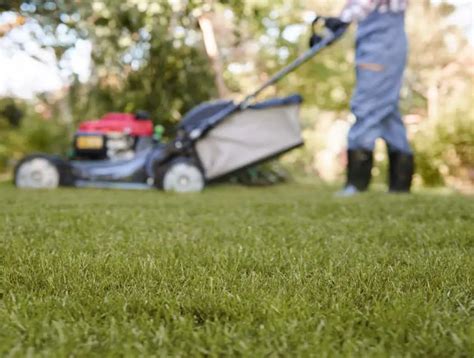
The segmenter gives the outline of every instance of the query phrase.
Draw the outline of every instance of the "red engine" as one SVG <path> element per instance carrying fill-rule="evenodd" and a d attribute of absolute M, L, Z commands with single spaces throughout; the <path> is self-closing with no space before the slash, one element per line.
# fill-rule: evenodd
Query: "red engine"
<path fill-rule="evenodd" d="M 154 128 L 153 123 L 148 114 L 141 112 L 136 114 L 122 113 L 108 113 L 98 120 L 93 120 L 82 122 L 79 126 L 74 139 L 74 156 L 79 159 L 97 160 L 106 159 L 129 159 L 138 151 L 152 144 Z"/>
<path fill-rule="evenodd" d="M 108 113 L 98 120 L 93 120 L 82 122 L 79 127 L 79 132 L 90 133 L 101 133 L 105 134 L 110 133 L 121 133 L 136 137 L 140 137 L 144 136 L 151 137 L 153 134 L 153 122 L 148 118 L 143 118 L 137 115 L 126 113 Z"/>

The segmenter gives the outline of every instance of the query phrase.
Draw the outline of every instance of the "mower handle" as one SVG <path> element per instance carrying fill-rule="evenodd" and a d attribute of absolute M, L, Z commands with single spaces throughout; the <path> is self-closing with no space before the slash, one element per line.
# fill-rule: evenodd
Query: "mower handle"
<path fill-rule="evenodd" d="M 283 78 L 307 62 L 315 56 L 322 50 L 330 45 L 339 37 L 343 34 L 343 31 L 338 31 L 334 32 L 327 30 L 319 43 L 316 44 L 296 59 L 291 63 L 282 69 L 278 72 L 259 88 L 249 95 L 239 104 L 238 108 L 244 109 L 249 106 L 253 99 L 269 87 L 277 83 Z M 326 18 L 318 17 L 313 22 L 314 25 L 318 21 Z"/>
<path fill-rule="evenodd" d="M 257 96 L 269 87 L 277 83 L 283 78 L 294 71 L 314 57 L 321 51 L 333 43 L 338 38 L 343 35 L 344 30 L 333 32 L 326 28 L 325 34 L 320 41 L 288 65 L 280 70 L 265 83 L 252 93 L 245 97 L 245 99 L 239 103 L 232 103 L 227 107 L 209 118 L 207 127 L 212 128 L 218 123 L 226 117 L 235 112 L 247 108 Z M 195 141 L 203 135 L 206 130 L 198 127 L 191 132 L 189 136 L 191 141 Z M 313 28 L 319 22 L 327 19 L 324 17 L 317 16 L 312 24 Z"/>

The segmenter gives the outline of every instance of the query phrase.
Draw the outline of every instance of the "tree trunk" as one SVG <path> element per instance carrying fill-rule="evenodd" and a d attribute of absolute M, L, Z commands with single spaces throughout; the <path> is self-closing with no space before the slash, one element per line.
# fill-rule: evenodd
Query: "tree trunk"
<path fill-rule="evenodd" d="M 213 25 L 210 19 L 205 15 L 201 15 L 198 20 L 203 36 L 206 52 L 209 59 L 214 72 L 216 88 L 217 88 L 219 97 L 222 98 L 226 97 L 229 92 L 225 84 L 224 78 L 223 76 L 224 68 L 215 36 Z"/>
<path fill-rule="evenodd" d="M 70 101 L 70 96 L 69 89 L 63 89 L 60 98 L 58 99 L 57 106 L 58 113 L 60 118 L 66 126 L 68 134 L 72 134 L 74 131 L 74 118 L 72 112 Z"/>

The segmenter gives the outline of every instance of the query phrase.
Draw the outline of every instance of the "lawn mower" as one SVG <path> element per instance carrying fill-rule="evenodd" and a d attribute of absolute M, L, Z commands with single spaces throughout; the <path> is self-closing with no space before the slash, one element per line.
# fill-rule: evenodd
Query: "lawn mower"
<path fill-rule="evenodd" d="M 164 144 L 160 139 L 160 133 L 154 133 L 152 121 L 144 114 L 110 114 L 97 121 L 91 121 L 81 124 L 74 138 L 74 151 L 72 159 L 67 160 L 59 156 L 43 154 L 30 155 L 21 160 L 15 168 L 15 185 L 20 188 L 55 188 L 59 186 L 134 189 L 146 189 L 154 187 L 167 191 L 184 192 L 199 192 L 207 184 L 241 170 L 276 157 L 303 144 L 299 119 L 299 108 L 303 99 L 298 95 L 255 103 L 255 97 L 312 58 L 342 35 L 326 30 L 323 36 L 316 35 L 313 25 L 312 47 L 290 64 L 281 70 L 255 91 L 238 103 L 223 100 L 201 104 L 186 114 L 178 125 L 175 138 Z M 317 18 L 313 24 L 324 18 Z"/>

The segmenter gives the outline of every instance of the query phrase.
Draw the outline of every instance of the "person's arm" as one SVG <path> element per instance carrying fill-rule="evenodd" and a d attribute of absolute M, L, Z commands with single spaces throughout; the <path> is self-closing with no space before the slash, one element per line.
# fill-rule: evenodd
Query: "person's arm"
<path fill-rule="evenodd" d="M 348 0 L 347 3 L 340 16 L 340 19 L 342 22 L 349 23 L 356 21 L 361 21 L 365 19 L 368 15 L 376 9 L 378 2 L 377 0 Z"/>

